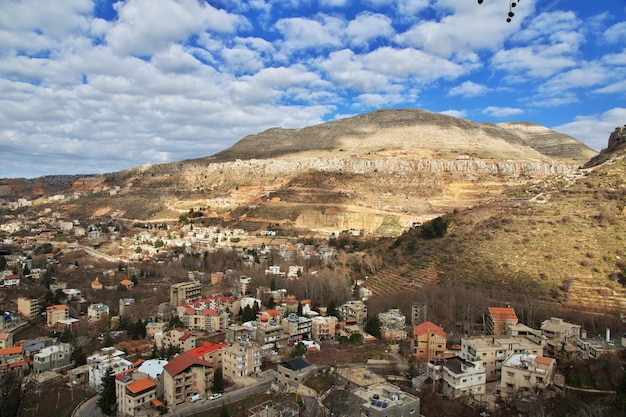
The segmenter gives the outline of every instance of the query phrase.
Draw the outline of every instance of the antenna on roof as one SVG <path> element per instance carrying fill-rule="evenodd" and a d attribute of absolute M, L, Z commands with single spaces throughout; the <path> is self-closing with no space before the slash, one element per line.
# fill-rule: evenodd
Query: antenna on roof
<path fill-rule="evenodd" d="M 515 14 L 513 10 L 521 0 L 509 0 L 509 10 L 507 16 L 506 21 L 510 23 Z M 483 3 L 483 0 L 479 0 L 477 1 L 479 5 Z"/>

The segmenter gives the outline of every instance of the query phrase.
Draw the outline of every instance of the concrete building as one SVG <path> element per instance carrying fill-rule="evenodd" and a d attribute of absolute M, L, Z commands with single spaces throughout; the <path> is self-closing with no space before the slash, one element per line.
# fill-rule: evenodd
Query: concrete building
<path fill-rule="evenodd" d="M 261 347 L 254 343 L 250 342 L 240 342 L 223 348 L 222 356 L 223 360 L 223 376 L 234 382 L 238 382 L 238 378 L 255 375 L 261 371 L 262 353 Z"/>
<path fill-rule="evenodd" d="M 413 354 L 418 361 L 427 362 L 438 358 L 442 358 L 446 350 L 447 336 L 443 328 L 429 321 L 414 326 L 413 331 L 414 340 L 413 345 Z"/>
<path fill-rule="evenodd" d="M 289 343 L 294 344 L 301 340 L 306 340 L 311 338 L 312 332 L 312 319 L 305 317 L 301 317 L 295 314 L 291 314 L 287 317 L 282 319 L 282 324 L 284 333 L 288 336 Z"/>
<path fill-rule="evenodd" d="M 363 401 L 360 407 L 361 414 L 370 417 L 416 417 L 420 416 L 420 398 L 405 392 L 395 385 L 385 382 L 355 389 L 352 393 Z"/>
<path fill-rule="evenodd" d="M 46 308 L 47 326 L 49 328 L 55 327 L 59 321 L 69 319 L 69 309 L 67 305 L 51 305 Z"/>
<path fill-rule="evenodd" d="M 317 367 L 308 362 L 302 357 L 298 357 L 287 361 L 280 362 L 277 367 L 277 374 L 276 381 L 281 389 L 281 392 L 295 391 L 298 385 L 303 383 L 317 372 Z"/>
<path fill-rule="evenodd" d="M 181 328 L 177 328 L 168 331 L 163 334 L 159 348 L 163 347 L 166 348 L 171 345 L 172 346 L 180 348 L 184 352 L 196 348 L 197 337 L 193 334 Z"/>
<path fill-rule="evenodd" d="M 350 389 L 365 387 L 375 384 L 380 384 L 385 382 L 385 378 L 374 373 L 365 367 L 340 367 L 336 369 L 336 374 L 340 383 Z"/>
<path fill-rule="evenodd" d="M 241 342 L 245 342 L 255 340 L 256 336 L 256 332 L 254 328 L 248 326 L 238 325 L 230 325 L 226 330 L 226 343 L 230 344 L 230 345 Z M 282 332 L 282 325 L 281 330 Z"/>
<path fill-rule="evenodd" d="M 146 417 L 154 417 L 159 415 L 159 410 L 163 407 L 163 403 L 156 397 L 157 385 L 150 377 L 140 372 L 135 372 L 130 375 L 126 373 L 118 374 L 115 379 L 117 414 L 118 417 L 133 417 L 137 416 Z"/>
<path fill-rule="evenodd" d="M 540 328 L 542 333 L 547 338 L 544 354 L 548 357 L 571 360 L 576 358 L 578 354 L 578 348 L 576 342 L 581 338 L 581 326 L 579 325 L 566 322 L 560 318 L 552 317 L 543 321 Z"/>
<path fill-rule="evenodd" d="M 26 319 L 30 320 L 38 317 L 41 310 L 40 298 L 33 298 L 19 297 L 17 300 L 18 313 L 22 314 Z"/>
<path fill-rule="evenodd" d="M 0 349 L 8 348 L 13 347 L 13 333 L 9 332 L 0 332 Z"/>
<path fill-rule="evenodd" d="M 336 340 L 336 329 L 338 321 L 336 317 L 332 316 L 322 317 L 318 316 L 311 319 L 311 335 L 314 340 L 319 341 Z"/>
<path fill-rule="evenodd" d="M 118 350 L 113 347 L 105 347 L 87 357 L 87 364 L 89 367 L 89 372 L 88 379 L 90 387 L 95 390 L 100 391 L 101 387 L 102 377 L 106 375 L 110 368 L 113 372 L 113 374 L 126 371 L 132 368 L 133 364 L 129 361 L 123 358 L 124 352 Z"/>
<path fill-rule="evenodd" d="M 503 362 L 514 354 L 543 355 L 543 345 L 526 337 L 493 336 L 489 337 L 485 336 L 477 336 L 479 337 L 461 338 L 461 357 L 471 362 L 481 360 L 486 372 L 487 382 L 500 380 L 502 367 Z"/>
<path fill-rule="evenodd" d="M 173 409 L 187 401 L 194 395 L 201 395 L 203 399 L 209 395 L 214 375 L 214 368 L 210 363 L 197 357 L 185 354 L 181 354 L 173 358 L 164 368 L 163 378 L 164 386 L 164 399 L 167 406 Z"/>
<path fill-rule="evenodd" d="M 71 347 L 69 343 L 61 343 L 58 344 L 42 348 L 33 356 L 32 363 L 33 371 L 36 373 L 40 373 L 63 368 L 71 364 Z"/>
<path fill-rule="evenodd" d="M 486 392 L 486 377 L 485 370 L 480 361 L 471 362 L 457 357 L 448 359 L 438 360 L 429 362 L 428 367 L 428 372 L 438 392 L 447 398 L 453 398 L 477 395 L 484 395 Z"/>
<path fill-rule="evenodd" d="M 188 302 L 193 301 L 199 300 L 203 297 L 201 295 L 202 283 L 195 281 L 189 281 L 171 285 L 170 290 L 170 304 L 172 308 L 182 305 Z"/>
<path fill-rule="evenodd" d="M 289 341 L 289 337 L 285 332 L 282 325 L 273 320 L 271 320 L 266 317 L 262 317 L 259 321 L 256 322 L 256 331 L 254 341 L 262 346 L 270 344 L 276 344 L 277 347 L 286 347 Z"/>
<path fill-rule="evenodd" d="M 99 321 L 110 314 L 109 306 L 105 304 L 101 303 L 95 303 L 90 305 L 89 304 L 87 311 L 87 315 L 89 322 L 94 323 Z"/>
<path fill-rule="evenodd" d="M 509 357 L 502 365 L 501 389 L 501 395 L 510 397 L 522 393 L 536 392 L 536 389 L 544 390 L 552 385 L 556 366 L 556 360 L 538 355 L 514 354 Z"/>
<path fill-rule="evenodd" d="M 360 325 L 366 322 L 367 316 L 367 305 L 363 301 L 357 300 L 352 300 L 354 301 L 349 301 L 338 307 L 338 311 L 344 321 L 349 322 L 354 322 Z"/>
<path fill-rule="evenodd" d="M 206 341 L 201 345 L 193 349 L 185 352 L 185 354 L 194 356 L 199 358 L 208 362 L 212 365 L 214 369 L 222 369 L 223 365 L 223 349 L 229 345 L 227 344 L 217 343 L 213 343 Z"/>
<path fill-rule="evenodd" d="M 508 334 L 508 327 L 514 325 L 518 324 L 518 319 L 514 310 L 509 307 L 504 308 L 496 307 L 488 307 L 485 319 L 485 331 L 487 335 L 494 335 L 499 336 Z"/>
<path fill-rule="evenodd" d="M 118 304 L 119 310 L 119 316 L 126 316 L 130 318 L 134 317 L 133 316 L 132 312 L 134 303 L 135 303 L 135 299 L 133 298 L 122 298 L 120 299 L 119 300 L 119 306 Z"/>

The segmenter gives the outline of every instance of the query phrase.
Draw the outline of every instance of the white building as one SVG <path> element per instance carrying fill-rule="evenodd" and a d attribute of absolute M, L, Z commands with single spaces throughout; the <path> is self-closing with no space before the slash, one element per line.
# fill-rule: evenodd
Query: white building
<path fill-rule="evenodd" d="M 109 309 L 108 305 L 101 303 L 92 304 L 88 307 L 87 314 L 89 322 L 96 322 L 101 320 L 104 316 L 109 315 Z"/>
<path fill-rule="evenodd" d="M 514 354 L 505 361 L 502 366 L 501 388 L 503 396 L 511 396 L 520 393 L 526 393 L 533 392 L 537 389 L 544 390 L 552 384 L 556 366 L 556 360 L 538 355 Z"/>
<path fill-rule="evenodd" d="M 130 361 L 123 358 L 124 352 L 116 349 L 113 347 L 106 347 L 87 357 L 87 364 L 89 367 L 88 377 L 89 383 L 92 389 L 99 390 L 101 389 L 102 377 L 106 375 L 109 369 L 112 369 L 114 374 L 132 369 L 133 365 Z"/>
<path fill-rule="evenodd" d="M 477 395 L 482 395 L 486 393 L 486 372 L 480 361 L 471 362 L 457 357 L 448 359 L 432 361 L 428 363 L 428 371 L 439 393 L 449 398 L 453 398 Z"/>

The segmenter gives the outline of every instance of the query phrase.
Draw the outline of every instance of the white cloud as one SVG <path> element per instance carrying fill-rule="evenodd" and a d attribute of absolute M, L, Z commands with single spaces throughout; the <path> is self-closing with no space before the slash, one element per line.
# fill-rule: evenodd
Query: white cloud
<path fill-rule="evenodd" d="M 626 22 L 620 22 L 610 27 L 605 31 L 604 36 L 606 40 L 612 43 L 626 43 Z"/>
<path fill-rule="evenodd" d="M 438 113 L 458 118 L 463 118 L 467 117 L 467 111 L 463 110 L 455 110 L 451 109 L 449 110 L 441 111 Z"/>
<path fill-rule="evenodd" d="M 230 14 L 222 10 L 218 10 L 205 3 L 201 4 L 195 0 L 181 0 L 177 2 L 162 0 L 130 0 L 124 3 L 120 2 L 114 4 L 119 17 L 106 35 L 108 45 L 119 54 L 150 55 L 165 47 L 171 42 L 184 42 L 192 34 L 208 30 L 225 33 L 233 33 L 238 26 L 245 24 L 245 20 L 240 16 Z"/>
<path fill-rule="evenodd" d="M 485 95 L 489 90 L 489 88 L 483 85 L 478 84 L 471 81 L 466 81 L 450 89 L 449 94 L 451 96 L 475 97 Z"/>
<path fill-rule="evenodd" d="M 394 30 L 391 23 L 391 19 L 384 15 L 370 12 L 362 12 L 352 21 L 348 25 L 345 31 L 351 45 L 358 46 L 366 46 L 372 40 L 378 38 L 388 38 L 394 34 Z"/>
<path fill-rule="evenodd" d="M 287 52 L 306 49 L 318 49 L 328 47 L 338 47 L 342 46 L 341 35 L 343 31 L 344 22 L 339 19 L 325 15 L 319 15 L 318 20 L 314 20 L 300 17 L 283 19 L 276 22 L 275 27 L 283 36 L 284 39 L 282 45 Z"/>
<path fill-rule="evenodd" d="M 489 106 L 482 111 L 482 113 L 495 117 L 507 117 L 522 114 L 525 112 L 523 110 L 518 108 L 504 107 Z"/>
<path fill-rule="evenodd" d="M 610 134 L 617 127 L 623 126 L 626 119 L 626 108 L 616 107 L 604 112 L 600 114 L 576 116 L 572 122 L 552 127 L 553 130 L 567 134 L 584 142 L 597 151 L 607 147 Z"/>

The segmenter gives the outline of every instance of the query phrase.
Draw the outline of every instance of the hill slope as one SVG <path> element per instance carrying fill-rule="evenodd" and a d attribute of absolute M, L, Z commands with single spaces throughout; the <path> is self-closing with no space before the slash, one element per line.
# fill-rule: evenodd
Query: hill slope
<path fill-rule="evenodd" d="M 147 165 L 98 177 L 84 178 L 74 181 L 72 190 L 83 197 L 63 202 L 63 211 L 75 217 L 113 216 L 150 221 L 174 221 L 191 209 L 203 212 L 203 220 L 241 225 L 250 230 L 265 228 L 270 224 L 288 234 L 300 234 L 310 230 L 326 236 L 334 230 L 354 229 L 377 235 L 396 235 L 416 221 L 423 221 L 453 210 L 477 204 L 498 195 L 507 187 L 533 180 L 573 172 L 597 153 L 575 139 L 529 123 L 497 125 L 482 124 L 417 109 L 399 109 L 379 111 L 300 129 L 272 129 L 243 139 L 229 149 L 210 157 L 173 163 Z"/>
<path fill-rule="evenodd" d="M 508 190 L 500 196 L 469 210 L 462 210 L 444 216 L 449 222 L 448 233 L 441 238 L 425 239 L 419 228 L 410 231 L 400 237 L 389 251 L 384 264 L 388 265 L 369 278 L 368 283 L 375 293 L 384 294 L 414 290 L 433 282 L 454 281 L 481 288 L 490 288 L 512 294 L 523 294 L 568 305 L 619 311 L 626 306 L 626 249 L 623 242 L 626 229 L 626 135 L 621 140 L 622 146 L 615 145 L 604 151 L 595 166 L 589 166 L 574 173 L 531 182 Z"/>

